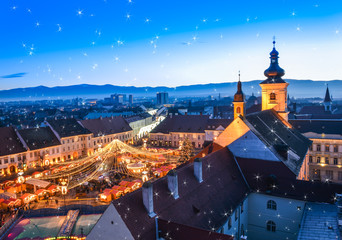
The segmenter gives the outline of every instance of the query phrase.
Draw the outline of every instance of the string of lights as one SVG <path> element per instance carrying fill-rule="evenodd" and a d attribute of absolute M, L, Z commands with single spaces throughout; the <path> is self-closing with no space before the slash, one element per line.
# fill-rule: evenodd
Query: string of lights
<path fill-rule="evenodd" d="M 178 160 L 179 156 L 175 155 L 173 150 L 162 151 L 154 150 L 142 149 L 130 146 L 124 143 L 116 139 L 103 148 L 99 148 L 92 156 L 88 156 L 82 159 L 66 163 L 67 162 L 56 164 L 64 167 L 60 171 L 40 177 L 40 179 L 49 180 L 67 178 L 68 180 L 68 184 L 67 188 L 71 189 L 81 185 L 94 179 L 97 179 L 104 174 L 110 172 L 117 172 L 129 176 L 140 178 L 142 174 L 132 172 L 127 169 L 127 162 L 125 158 L 125 154 L 133 157 L 135 161 L 153 162 L 162 159 L 166 162 L 171 162 Z"/>

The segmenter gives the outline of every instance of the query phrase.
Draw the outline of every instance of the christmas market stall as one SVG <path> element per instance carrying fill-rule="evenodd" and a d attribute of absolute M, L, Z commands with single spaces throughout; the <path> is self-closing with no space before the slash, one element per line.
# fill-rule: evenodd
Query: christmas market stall
<path fill-rule="evenodd" d="M 27 204 L 38 200 L 38 198 L 36 194 L 27 193 L 22 196 L 20 198 L 23 204 Z"/>

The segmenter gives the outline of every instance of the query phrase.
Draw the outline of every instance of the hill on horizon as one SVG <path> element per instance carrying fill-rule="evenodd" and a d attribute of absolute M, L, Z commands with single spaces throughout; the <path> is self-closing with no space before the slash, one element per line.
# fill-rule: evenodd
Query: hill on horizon
<path fill-rule="evenodd" d="M 228 82 L 224 83 L 217 83 L 199 84 L 174 87 L 175 88 L 162 86 L 154 87 L 117 86 L 108 84 L 104 85 L 95 85 L 87 84 L 64 86 L 48 87 L 42 86 L 23 88 L 19 88 L 7 90 L 0 90 L 0 101 L 19 100 L 29 100 L 54 99 L 65 99 L 78 97 L 89 98 L 103 98 L 112 94 L 118 93 L 127 94 L 132 94 L 136 97 L 155 97 L 157 92 L 168 92 L 170 97 L 180 97 L 184 96 L 191 97 L 196 96 L 201 97 L 221 94 L 221 97 L 234 95 L 236 91 L 237 82 Z M 342 80 L 322 81 L 284 79 L 289 83 L 288 92 L 291 97 L 299 98 L 324 97 L 327 81 L 329 85 L 330 94 L 336 98 L 342 90 Z M 261 89 L 259 84 L 262 80 L 254 80 L 246 82 L 242 82 L 242 89 L 246 96 L 253 94 L 259 97 Z"/>

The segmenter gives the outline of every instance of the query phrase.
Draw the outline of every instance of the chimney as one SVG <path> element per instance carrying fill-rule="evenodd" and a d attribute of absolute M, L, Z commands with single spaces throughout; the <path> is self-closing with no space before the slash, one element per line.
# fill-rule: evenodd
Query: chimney
<path fill-rule="evenodd" d="M 199 182 L 200 184 L 203 180 L 202 175 L 202 159 L 200 158 L 196 158 L 194 161 L 194 174 L 196 178 Z"/>
<path fill-rule="evenodd" d="M 178 179 L 177 172 L 174 170 L 170 170 L 167 175 L 168 189 L 169 189 L 171 193 L 175 200 L 179 198 L 178 189 Z"/>
<path fill-rule="evenodd" d="M 142 187 L 143 203 L 148 213 L 148 214 L 151 218 L 157 215 L 154 213 L 153 204 L 153 186 L 151 182 L 149 181 L 148 181 L 144 183 Z"/>

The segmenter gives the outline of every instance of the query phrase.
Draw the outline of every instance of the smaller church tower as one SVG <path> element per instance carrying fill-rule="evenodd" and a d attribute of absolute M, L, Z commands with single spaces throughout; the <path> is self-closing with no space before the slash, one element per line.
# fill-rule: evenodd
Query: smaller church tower
<path fill-rule="evenodd" d="M 326 92 L 323 104 L 324 105 L 325 111 L 330 111 L 331 113 L 332 109 L 332 101 L 329 90 L 328 86 L 327 84 Z"/>
<path fill-rule="evenodd" d="M 260 83 L 262 90 L 262 110 L 273 109 L 278 112 L 279 115 L 287 121 L 288 120 L 287 99 L 287 88 L 289 83 L 285 82 L 281 77 L 285 75 L 285 71 L 279 66 L 278 62 L 278 58 L 279 53 L 275 48 L 275 39 L 273 42 L 273 49 L 270 53 L 270 58 L 271 62 L 269 68 L 265 70 L 264 75 L 268 78 Z"/>
<path fill-rule="evenodd" d="M 242 91 L 242 85 L 240 79 L 240 71 L 239 73 L 239 80 L 237 86 L 237 91 L 234 96 L 234 102 L 233 100 L 234 108 L 234 119 L 241 115 L 242 116 L 246 115 L 245 114 L 245 97 Z"/>

